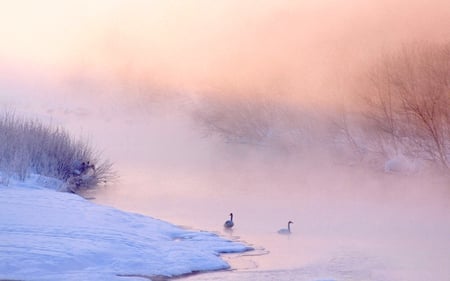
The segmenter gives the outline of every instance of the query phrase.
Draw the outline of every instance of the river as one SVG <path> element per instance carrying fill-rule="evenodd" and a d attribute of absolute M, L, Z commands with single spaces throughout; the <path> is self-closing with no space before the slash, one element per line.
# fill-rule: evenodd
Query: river
<path fill-rule="evenodd" d="M 340 280 L 376 281 L 383 280 L 397 281 L 450 280 L 450 192 L 447 179 L 434 174 L 417 173 L 412 175 L 388 174 L 379 169 L 368 169 L 358 165 L 339 165 L 310 153 L 306 160 L 297 155 L 274 155 L 260 149 L 236 148 L 229 144 L 218 144 L 207 138 L 194 139 L 156 122 L 159 132 L 151 137 L 143 137 L 145 130 L 136 128 L 134 123 L 126 130 L 116 129 L 107 136 L 111 154 L 121 159 L 116 165 L 121 177 L 116 184 L 101 188 L 94 192 L 95 202 L 150 216 L 192 229 L 211 231 L 232 239 L 246 242 L 256 249 L 252 252 L 223 256 L 231 264 L 231 271 L 191 275 L 186 280 Z M 235 225 L 231 231 L 224 231 L 223 224 L 231 211 L 234 215 Z M 287 227 L 288 220 L 293 221 L 291 235 L 279 235 L 276 230 Z"/>

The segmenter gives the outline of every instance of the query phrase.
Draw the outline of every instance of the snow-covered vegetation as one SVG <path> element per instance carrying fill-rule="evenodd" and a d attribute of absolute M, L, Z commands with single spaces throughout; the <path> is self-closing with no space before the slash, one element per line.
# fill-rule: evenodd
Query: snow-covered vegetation
<path fill-rule="evenodd" d="M 75 140 L 63 128 L 55 128 L 45 125 L 39 121 L 29 120 L 17 117 L 14 113 L 8 112 L 4 112 L 0 117 L 0 163 L 1 181 L 6 184 L 12 176 L 24 180 L 32 173 L 56 178 L 64 182 L 63 189 L 67 191 L 76 192 L 82 189 L 92 188 L 101 183 L 114 179 L 114 173 L 112 170 L 112 163 L 100 160 L 97 153 L 85 142 L 81 140 Z"/>
<path fill-rule="evenodd" d="M 8 186 L 0 185 L 0 224 L 3 228 L 0 232 L 0 280 L 123 280 L 142 280 L 157 276 L 172 276 L 210 270 L 226 269 L 230 266 L 220 257 L 218 253 L 239 252 L 250 250 L 246 245 L 224 239 L 212 233 L 182 229 L 166 222 L 136 214 L 124 212 L 110 207 L 96 205 L 75 194 L 55 192 L 59 185 L 55 179 L 32 175 L 25 181 L 11 180 Z"/>

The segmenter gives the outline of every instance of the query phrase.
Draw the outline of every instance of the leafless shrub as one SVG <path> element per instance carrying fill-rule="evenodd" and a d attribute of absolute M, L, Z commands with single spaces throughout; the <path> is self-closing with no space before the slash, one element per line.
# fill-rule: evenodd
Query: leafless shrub
<path fill-rule="evenodd" d="M 289 151 L 307 149 L 316 144 L 331 152 L 339 150 L 353 151 L 353 158 L 377 164 L 393 158 L 417 160 L 421 163 L 428 161 L 449 169 L 450 153 L 450 44 L 439 45 L 424 43 L 417 43 L 404 47 L 396 53 L 383 55 L 379 60 L 361 80 L 357 91 L 362 102 L 358 108 L 351 106 L 351 110 L 340 110 L 336 108 L 315 111 L 313 106 L 306 107 L 298 103 L 271 95 L 235 95 L 231 94 L 213 95 L 202 100 L 195 114 L 195 118 L 207 134 L 218 136 L 227 142 L 263 146 L 279 147 Z"/>
<path fill-rule="evenodd" d="M 199 123 L 206 135 L 215 135 L 230 143 L 277 148 L 287 151 L 300 150 L 309 143 L 314 141 L 314 136 L 315 122 L 312 111 L 306 110 L 298 104 L 290 104 L 283 100 L 262 95 L 258 96 L 236 97 L 232 95 L 226 95 L 220 96 L 216 95 L 202 100 L 195 113 L 195 120 Z"/>
<path fill-rule="evenodd" d="M 107 161 L 100 161 L 98 155 L 96 155 L 89 145 L 80 140 L 73 140 L 66 131 L 60 128 L 54 128 L 44 125 L 37 121 L 21 119 L 15 116 L 15 114 L 10 112 L 4 112 L 0 119 L 0 171 L 8 177 L 17 176 L 20 180 L 24 180 L 29 173 L 33 173 L 56 178 L 66 182 L 66 190 L 76 192 L 80 189 L 94 187 L 100 183 L 114 179 L 115 176 L 112 170 L 112 164 Z"/>
<path fill-rule="evenodd" d="M 378 64 L 371 69 L 367 79 L 368 85 L 362 95 L 364 102 L 363 108 L 364 122 L 360 124 L 368 146 L 373 150 L 385 155 L 399 153 L 415 158 L 430 160 L 445 168 L 449 168 L 450 146 L 450 44 L 440 45 L 433 45 L 425 43 L 418 43 L 404 48 L 392 55 L 382 57 Z"/>

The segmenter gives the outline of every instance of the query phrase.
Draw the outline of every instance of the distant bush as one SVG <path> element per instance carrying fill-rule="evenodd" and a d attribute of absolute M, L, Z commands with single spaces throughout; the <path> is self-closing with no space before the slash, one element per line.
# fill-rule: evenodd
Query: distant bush
<path fill-rule="evenodd" d="M 356 84 L 349 86 L 348 91 L 354 94 L 350 99 L 339 101 L 337 107 L 311 103 L 305 100 L 262 93 L 230 93 L 226 92 L 203 97 L 194 111 L 194 119 L 207 136 L 214 136 L 228 143 L 274 148 L 281 149 L 290 153 L 308 151 L 315 147 L 319 147 L 321 151 L 326 151 L 340 163 L 346 161 L 353 164 L 357 161 L 376 167 L 383 167 L 386 172 L 412 172 L 422 167 L 439 167 L 446 171 L 450 168 L 450 42 L 439 44 L 419 42 L 405 46 L 395 52 L 383 54 L 364 71 L 355 76 Z"/>
<path fill-rule="evenodd" d="M 450 44 L 435 44 L 420 42 L 415 44 L 407 45 L 396 52 L 382 56 L 376 64 L 372 66 L 365 80 L 361 78 L 363 84 L 359 90 L 362 103 L 361 109 L 362 121 L 355 127 L 344 126 L 346 134 L 354 145 L 360 151 L 381 155 L 386 159 L 395 158 L 401 155 L 414 159 L 426 160 L 445 169 L 450 168 Z M 352 136 L 348 133 L 352 131 Z"/>
<path fill-rule="evenodd" d="M 205 97 L 199 104 L 194 113 L 194 119 L 200 126 L 203 130 L 206 136 L 217 136 L 228 143 L 241 144 L 274 148 L 286 151 L 296 151 L 308 147 L 317 135 L 318 127 L 317 122 L 319 118 L 315 112 L 299 104 L 284 100 L 279 100 L 273 97 L 261 95 L 250 96 L 228 97 L 224 95 L 222 96 Z"/>
<path fill-rule="evenodd" d="M 113 179 L 112 163 L 98 160 L 98 153 L 95 153 L 89 145 L 81 140 L 74 140 L 64 129 L 47 126 L 37 121 L 18 118 L 15 114 L 8 112 L 4 112 L 0 117 L 0 170 L 6 179 L 12 176 L 18 177 L 21 180 L 25 180 L 27 176 L 31 173 L 52 177 L 62 180 L 65 184 L 64 191 L 74 192 L 95 187 L 99 184 Z"/>

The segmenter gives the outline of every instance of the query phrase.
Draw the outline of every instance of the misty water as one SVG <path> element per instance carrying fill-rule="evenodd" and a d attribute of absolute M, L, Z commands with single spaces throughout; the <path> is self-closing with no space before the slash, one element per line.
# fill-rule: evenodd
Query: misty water
<path fill-rule="evenodd" d="M 116 168 L 120 173 L 120 180 L 114 185 L 101 188 L 91 194 L 95 202 L 150 216 L 192 229 L 211 231 L 233 240 L 244 241 L 256 249 L 252 252 L 223 256 L 231 266 L 231 271 L 195 275 L 185 278 L 189 280 L 438 280 L 447 280 L 450 275 L 450 211 L 448 181 L 437 174 L 388 174 L 381 169 L 368 169 L 358 165 L 333 161 L 318 148 L 307 152 L 292 154 L 274 151 L 266 147 L 252 147 L 226 143 L 220 140 L 202 137 L 183 114 L 155 118 L 131 116 L 107 121 L 90 121 L 96 128 L 97 135 L 94 139 L 116 163 Z M 223 224 L 231 211 L 234 215 L 235 227 L 230 231 L 224 231 Z M 287 227 L 288 220 L 293 220 L 291 235 L 279 235 L 276 230 Z"/>
<path fill-rule="evenodd" d="M 162 104 L 146 104 L 144 108 L 111 102 L 89 104 L 87 99 L 72 105 L 46 100 L 42 103 L 28 103 L 15 99 L 15 113 L 33 117 L 55 125 L 61 125 L 74 135 L 86 138 L 100 151 L 102 156 L 111 160 L 119 176 L 118 182 L 97 189 L 86 196 L 98 204 L 107 205 L 161 219 L 190 229 L 211 231 L 230 239 L 244 242 L 254 247 L 255 251 L 222 256 L 231 266 L 231 270 L 188 276 L 186 280 L 337 280 L 397 281 L 450 280 L 450 194 L 448 174 L 424 170 L 407 173 L 386 173 L 381 165 L 373 166 L 330 156 L 319 140 L 305 150 L 285 151 L 274 147 L 229 143 L 221 139 L 205 135 L 192 118 L 185 106 Z M 232 231 L 224 231 L 223 224 L 231 211 L 234 215 L 235 226 Z M 291 235 L 280 235 L 276 231 L 286 227 L 289 220 L 293 221 Z"/>

